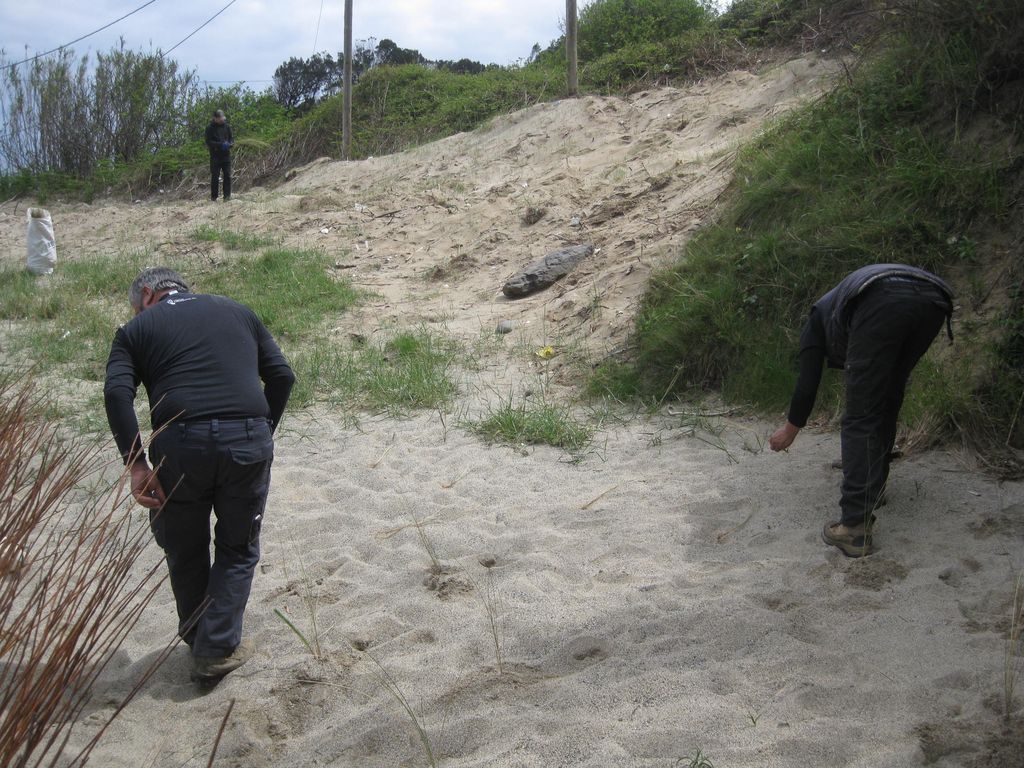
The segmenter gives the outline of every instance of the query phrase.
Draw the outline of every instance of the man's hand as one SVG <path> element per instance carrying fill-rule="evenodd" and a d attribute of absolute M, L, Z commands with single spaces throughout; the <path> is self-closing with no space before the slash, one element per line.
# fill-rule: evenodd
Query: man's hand
<path fill-rule="evenodd" d="M 787 421 L 784 425 L 774 432 L 769 439 L 769 445 L 772 450 L 776 452 L 786 450 L 793 442 L 800 429 Z"/>
<path fill-rule="evenodd" d="M 156 509 L 163 505 L 167 499 L 155 471 L 151 469 L 145 459 L 140 459 L 130 466 L 132 495 L 139 504 L 149 509 Z"/>

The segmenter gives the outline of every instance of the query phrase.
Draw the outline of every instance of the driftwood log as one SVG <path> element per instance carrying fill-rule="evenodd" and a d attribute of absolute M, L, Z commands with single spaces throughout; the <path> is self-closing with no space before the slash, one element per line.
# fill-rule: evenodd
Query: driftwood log
<path fill-rule="evenodd" d="M 594 247 L 591 243 L 560 249 L 549 254 L 539 261 L 529 266 L 505 283 L 502 290 L 505 296 L 511 298 L 519 298 L 546 288 L 568 273 L 584 259 L 594 253 Z"/>

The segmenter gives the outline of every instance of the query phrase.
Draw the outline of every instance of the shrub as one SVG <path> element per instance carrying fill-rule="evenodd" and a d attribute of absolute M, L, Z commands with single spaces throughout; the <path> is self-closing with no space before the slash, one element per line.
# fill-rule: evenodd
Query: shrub
<path fill-rule="evenodd" d="M 712 18 L 707 6 L 696 0 L 596 0 L 583 9 L 579 15 L 578 38 L 578 53 L 581 61 L 593 61 L 604 55 L 631 45 L 661 41 L 676 37 L 687 31 L 705 24 Z"/>

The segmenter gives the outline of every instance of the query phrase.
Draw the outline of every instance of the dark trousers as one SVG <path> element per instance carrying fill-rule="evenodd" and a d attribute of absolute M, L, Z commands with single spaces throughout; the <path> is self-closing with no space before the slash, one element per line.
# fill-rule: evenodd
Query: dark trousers
<path fill-rule="evenodd" d="M 226 200 L 231 197 L 231 161 L 230 157 L 219 157 L 215 155 L 211 155 L 210 163 L 211 179 L 211 200 L 217 200 L 220 175 L 223 173 L 223 195 Z"/>
<path fill-rule="evenodd" d="M 890 454 L 895 441 L 897 422 L 910 373 L 935 338 L 946 316 L 948 301 L 939 289 L 923 281 L 885 280 L 869 287 L 853 306 L 845 370 L 846 386 L 846 409 L 843 417 L 841 438 L 843 477 L 841 501 L 841 522 L 849 527 L 864 523 L 877 505 L 888 478 Z"/>
<path fill-rule="evenodd" d="M 273 442 L 269 423 L 263 418 L 183 422 L 169 425 L 154 438 L 149 455 L 168 499 L 162 510 L 151 512 L 151 527 L 158 545 L 164 550 L 179 618 L 179 634 L 191 645 L 194 655 L 213 657 L 229 655 L 241 642 L 243 617 L 260 551 L 259 538 L 273 459 Z M 216 514 L 213 563 L 210 556 L 210 509 Z"/>

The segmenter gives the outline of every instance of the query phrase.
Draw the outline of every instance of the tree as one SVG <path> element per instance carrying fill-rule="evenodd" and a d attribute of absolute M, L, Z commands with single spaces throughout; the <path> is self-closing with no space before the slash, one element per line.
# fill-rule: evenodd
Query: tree
<path fill-rule="evenodd" d="M 342 89 L 344 81 L 344 52 L 339 52 L 336 60 L 330 53 L 315 54 L 309 58 L 291 57 L 274 71 L 274 96 L 279 104 L 298 113 L 305 113 L 326 97 L 336 94 Z M 368 38 L 354 43 L 352 55 L 352 73 L 353 83 L 357 82 L 361 76 L 374 67 L 381 66 L 411 64 L 430 64 L 418 50 L 401 48 L 391 39 L 383 39 L 378 43 L 375 38 Z M 464 59 L 452 64 L 453 71 L 478 72 L 484 69 L 483 65 Z"/>
<path fill-rule="evenodd" d="M 424 64 L 428 62 L 417 50 L 400 48 L 394 41 L 385 38 L 381 40 L 376 49 L 375 65 L 379 66 L 411 64 Z"/>
<path fill-rule="evenodd" d="M 441 60 L 434 62 L 436 68 L 450 71 L 457 74 L 479 74 L 485 70 L 486 66 L 480 62 L 464 58 L 457 61 Z"/>
<path fill-rule="evenodd" d="M 337 63 L 330 53 L 315 54 L 308 59 L 293 57 L 277 68 L 273 75 L 275 96 L 279 104 L 287 108 L 303 112 L 307 111 L 324 97 L 337 92 L 341 86 L 343 61 L 340 56 Z"/>
<path fill-rule="evenodd" d="M 376 63 L 376 38 L 368 38 L 356 42 L 354 46 L 352 62 L 353 70 L 353 78 L 356 82 L 361 75 L 370 70 Z"/>
<path fill-rule="evenodd" d="M 0 167 L 7 171 L 26 170 L 34 174 L 51 170 L 86 177 L 101 163 L 130 161 L 169 144 L 182 143 L 187 137 L 187 117 L 199 94 L 194 71 L 179 72 L 177 63 L 156 52 L 136 52 L 125 49 L 123 41 L 119 47 L 97 55 L 93 66 L 87 56 L 77 59 L 73 50 L 65 49 L 55 55 L 6 69 L 0 84 Z"/>

